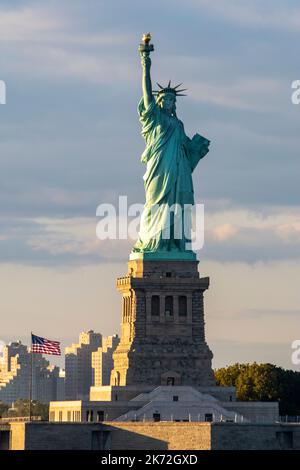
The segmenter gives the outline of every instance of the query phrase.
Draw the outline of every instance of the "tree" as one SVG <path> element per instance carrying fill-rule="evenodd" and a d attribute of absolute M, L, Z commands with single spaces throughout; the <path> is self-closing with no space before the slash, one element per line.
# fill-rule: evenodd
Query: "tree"
<path fill-rule="evenodd" d="M 263 364 L 241 364 L 237 363 L 233 365 L 215 370 L 215 374 L 217 385 L 224 386 L 232 386 L 236 387 L 237 400 L 245 401 L 279 401 L 280 414 L 300 415 L 300 373 L 290 370 L 286 370 L 269 363 Z"/>
<path fill-rule="evenodd" d="M 10 408 L 7 413 L 7 417 L 24 417 L 29 416 L 29 399 L 18 399 L 14 404 L 13 408 Z M 49 404 L 44 404 L 34 400 L 32 402 L 31 412 L 32 416 L 40 416 L 44 420 L 48 420 Z"/>
<path fill-rule="evenodd" d="M 9 407 L 9 406 L 1 401 L 0 402 L 0 418 L 4 417 L 5 413 L 6 414 Z"/>

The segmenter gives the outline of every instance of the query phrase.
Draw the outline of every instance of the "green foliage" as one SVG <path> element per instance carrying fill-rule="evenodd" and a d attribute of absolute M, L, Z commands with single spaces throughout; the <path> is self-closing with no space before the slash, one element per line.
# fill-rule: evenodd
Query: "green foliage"
<path fill-rule="evenodd" d="M 8 405 L 0 401 L 0 418 L 4 416 L 7 411 L 9 407 Z"/>
<path fill-rule="evenodd" d="M 14 403 L 13 408 L 10 408 L 2 417 L 24 417 L 29 416 L 29 399 L 19 399 Z M 48 404 L 44 404 L 34 400 L 32 402 L 32 408 L 31 412 L 32 416 L 40 416 L 44 420 L 48 420 L 49 406 Z"/>
<path fill-rule="evenodd" d="M 280 414 L 285 415 L 300 415 L 300 373 L 291 370 L 287 370 L 268 363 L 264 364 L 241 364 L 237 363 L 233 365 L 215 370 L 215 374 L 217 385 L 224 386 L 232 386 L 236 387 L 237 399 L 243 401 L 279 401 Z"/>

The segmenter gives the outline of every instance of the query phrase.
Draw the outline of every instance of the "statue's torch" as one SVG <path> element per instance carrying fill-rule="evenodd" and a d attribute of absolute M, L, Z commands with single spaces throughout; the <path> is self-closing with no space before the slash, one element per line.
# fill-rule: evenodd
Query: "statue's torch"
<path fill-rule="evenodd" d="M 145 33 L 142 38 L 142 42 L 139 46 L 139 50 L 141 54 L 145 53 L 150 56 L 150 52 L 154 51 L 154 47 L 153 44 L 150 44 L 151 38 L 151 34 L 149 33 Z"/>

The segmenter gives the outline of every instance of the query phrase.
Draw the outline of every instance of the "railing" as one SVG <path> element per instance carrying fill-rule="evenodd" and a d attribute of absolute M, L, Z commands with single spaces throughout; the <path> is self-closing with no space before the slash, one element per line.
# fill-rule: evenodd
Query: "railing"
<path fill-rule="evenodd" d="M 207 416 L 201 414 L 195 415 L 189 414 L 186 416 L 177 417 L 172 414 L 168 416 L 160 416 L 160 413 L 157 413 L 155 420 L 154 416 L 138 415 L 132 411 L 112 420 L 112 421 L 135 422 L 152 422 L 156 421 L 161 422 L 188 422 L 225 423 L 248 424 L 252 422 L 243 416 L 236 413 L 232 416 L 224 416 L 221 414 L 207 414 Z M 108 415 L 107 415 L 103 421 L 108 421 Z"/>
<path fill-rule="evenodd" d="M 131 278 L 130 276 L 125 276 L 123 277 L 117 278 L 117 285 L 125 285 L 129 283 Z"/>
<path fill-rule="evenodd" d="M 0 424 L 12 422 L 26 422 L 30 421 L 29 416 L 25 416 L 27 417 L 10 417 L 0 418 Z M 32 416 L 31 419 L 31 421 L 42 421 L 42 420 L 41 416 Z"/>
<path fill-rule="evenodd" d="M 300 416 L 291 416 L 285 415 L 287 416 L 281 416 L 279 417 L 279 421 L 282 423 L 300 423 Z"/>

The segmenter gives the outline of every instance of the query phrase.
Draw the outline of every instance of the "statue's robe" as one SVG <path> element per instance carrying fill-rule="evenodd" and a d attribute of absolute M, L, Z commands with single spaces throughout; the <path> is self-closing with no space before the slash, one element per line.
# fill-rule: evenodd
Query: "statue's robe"
<path fill-rule="evenodd" d="M 185 250 L 185 240 L 190 240 L 187 234 L 179 240 L 178 235 L 178 224 L 174 235 L 174 226 L 177 217 L 181 217 L 185 205 L 194 205 L 194 195 L 192 173 L 198 163 L 208 152 L 209 140 L 197 134 L 191 139 L 186 136 L 183 124 L 175 115 L 168 116 L 153 99 L 146 110 L 143 98 L 139 101 L 138 110 L 142 127 L 142 134 L 147 144 L 140 160 L 146 164 L 147 168 L 143 178 L 145 187 L 146 200 L 143 212 L 141 217 L 139 238 L 133 249 L 133 252 Z M 175 206 L 174 216 L 168 209 Z"/>

